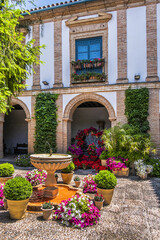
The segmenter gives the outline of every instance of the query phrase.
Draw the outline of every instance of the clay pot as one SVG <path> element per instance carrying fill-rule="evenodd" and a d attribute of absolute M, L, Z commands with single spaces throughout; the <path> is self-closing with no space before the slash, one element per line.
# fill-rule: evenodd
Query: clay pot
<path fill-rule="evenodd" d="M 75 181 L 75 186 L 78 188 L 80 185 L 81 181 Z"/>
<path fill-rule="evenodd" d="M 103 202 L 105 201 L 94 201 L 95 203 L 95 205 L 100 211 L 103 207 Z"/>
<path fill-rule="evenodd" d="M 104 199 L 104 203 L 106 204 L 110 204 L 111 202 L 114 190 L 115 189 L 107 189 L 97 188 L 97 190 L 98 194 L 102 194 Z"/>
<path fill-rule="evenodd" d="M 103 166 L 107 166 L 106 161 L 106 159 L 101 159 L 101 165 Z"/>
<path fill-rule="evenodd" d="M 43 212 L 43 218 L 44 220 L 48 220 L 52 219 L 52 214 L 54 207 L 50 209 L 45 209 L 41 208 L 41 209 Z"/>
<path fill-rule="evenodd" d="M 70 172 L 72 173 L 61 173 L 62 179 L 63 179 L 63 183 L 67 184 L 71 184 L 70 183 L 72 179 L 73 175 L 74 172 Z"/>
<path fill-rule="evenodd" d="M 124 177 L 128 177 L 129 175 L 129 168 L 121 168 L 123 169 L 118 171 L 116 170 L 113 171 L 112 169 L 112 173 L 113 172 L 115 176 Z"/>
<path fill-rule="evenodd" d="M 11 219 L 15 219 L 18 220 L 25 217 L 26 209 L 27 209 L 27 205 L 29 201 L 29 197 L 28 199 L 22 200 L 8 200 L 7 198 L 7 203 L 10 216 Z"/>
<path fill-rule="evenodd" d="M 0 183 L 2 183 L 2 184 L 7 182 L 9 180 L 13 178 L 13 176 L 8 176 L 10 177 L 0 177 Z"/>
<path fill-rule="evenodd" d="M 146 173 L 138 176 L 143 180 L 146 180 L 148 176 L 148 174 Z"/>

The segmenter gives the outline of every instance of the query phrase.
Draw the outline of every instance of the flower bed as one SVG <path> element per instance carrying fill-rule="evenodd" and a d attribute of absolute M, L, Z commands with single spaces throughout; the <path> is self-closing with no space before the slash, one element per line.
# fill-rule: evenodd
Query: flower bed
<path fill-rule="evenodd" d="M 84 177 L 82 181 L 83 181 L 83 192 L 86 193 L 96 193 L 97 191 L 97 185 L 94 180 L 94 175 L 93 177 L 90 173 L 87 177 Z"/>
<path fill-rule="evenodd" d="M 26 173 L 25 178 L 30 182 L 32 186 L 35 186 L 40 184 L 44 184 L 47 177 L 47 172 L 44 170 L 39 170 L 41 169 L 37 170 L 39 169 L 35 169 L 31 171 L 29 171 Z"/>
<path fill-rule="evenodd" d="M 3 184 L 0 184 L 0 206 L 4 206 L 4 188 Z"/>
<path fill-rule="evenodd" d="M 76 227 L 81 228 L 89 226 L 93 226 L 92 225 L 97 223 L 97 222 L 100 217 L 99 210 L 94 206 L 92 201 L 90 200 L 88 196 L 78 195 L 78 194 L 73 197 L 65 201 L 62 201 L 55 212 L 54 217 L 55 220 L 60 220 L 62 224 L 66 225 L 67 226 L 72 226 Z"/>

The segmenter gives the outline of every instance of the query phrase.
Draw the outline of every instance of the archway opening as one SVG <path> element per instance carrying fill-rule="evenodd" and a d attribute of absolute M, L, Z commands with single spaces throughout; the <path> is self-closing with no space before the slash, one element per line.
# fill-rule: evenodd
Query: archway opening
<path fill-rule="evenodd" d="M 109 119 L 109 115 L 107 109 L 101 104 L 97 102 L 89 101 L 88 101 L 79 105 L 74 112 L 72 120 L 71 129 L 71 137 L 72 141 L 70 142 L 74 143 L 74 140 L 76 135 L 79 130 L 82 130 L 88 128 L 93 127 L 100 131 L 106 128 L 108 128 L 107 129 L 111 127 L 111 123 Z"/>
<path fill-rule="evenodd" d="M 12 154 L 21 154 L 28 153 L 28 123 L 25 121 L 26 117 L 25 111 L 23 109 L 20 105 L 16 104 L 12 110 L 12 111 L 5 115 L 4 123 L 3 128 L 3 147 L 4 153 L 5 155 Z"/>

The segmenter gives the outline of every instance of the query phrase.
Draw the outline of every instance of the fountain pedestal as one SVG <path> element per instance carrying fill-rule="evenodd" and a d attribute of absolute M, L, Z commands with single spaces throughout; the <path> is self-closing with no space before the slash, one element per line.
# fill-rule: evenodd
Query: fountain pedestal
<path fill-rule="evenodd" d="M 44 192 L 44 198 L 55 198 L 58 194 L 58 189 L 56 186 L 57 183 L 55 177 L 55 171 L 58 170 L 66 168 L 70 163 L 72 161 L 72 157 L 70 155 L 66 154 L 51 154 L 53 155 L 45 154 L 33 154 L 30 156 L 30 160 L 32 164 L 32 165 L 39 169 L 45 170 L 47 171 L 47 175 Z"/>

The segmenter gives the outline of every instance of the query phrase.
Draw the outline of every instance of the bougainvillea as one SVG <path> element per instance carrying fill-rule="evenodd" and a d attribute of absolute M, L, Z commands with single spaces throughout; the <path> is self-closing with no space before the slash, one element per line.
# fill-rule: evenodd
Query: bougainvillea
<path fill-rule="evenodd" d="M 4 198 L 4 187 L 1 183 L 0 185 L 0 206 L 4 206 L 4 200 L 3 202 Z"/>
<path fill-rule="evenodd" d="M 25 178 L 30 182 L 32 186 L 35 186 L 39 184 L 44 184 L 47 177 L 47 172 L 44 170 L 39 170 L 41 169 L 37 170 L 39 169 L 35 169 L 31 171 L 29 171 L 27 172 Z"/>
<path fill-rule="evenodd" d="M 93 177 L 90 173 L 88 176 L 84 177 L 82 181 L 83 181 L 83 192 L 86 193 L 96 193 L 97 191 L 97 187 L 96 189 L 97 185 L 94 180 L 94 175 Z"/>
<path fill-rule="evenodd" d="M 61 223 L 67 226 L 72 226 L 76 227 L 81 228 L 89 226 L 93 226 L 92 225 L 97 223 L 97 222 L 100 217 L 99 210 L 94 206 L 92 201 L 90 200 L 88 196 L 80 195 L 82 194 L 78 194 L 73 197 L 67 200 L 61 202 L 54 214 L 54 219 L 62 221 L 61 222 Z"/>

